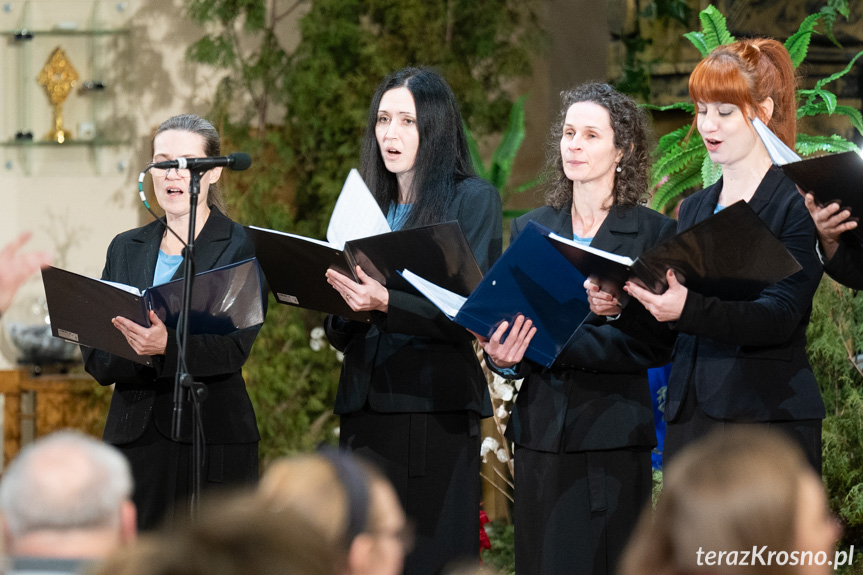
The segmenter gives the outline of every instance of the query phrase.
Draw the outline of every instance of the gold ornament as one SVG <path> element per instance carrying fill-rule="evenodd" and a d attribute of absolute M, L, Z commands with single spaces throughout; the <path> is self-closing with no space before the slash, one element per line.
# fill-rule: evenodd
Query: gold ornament
<path fill-rule="evenodd" d="M 58 46 L 53 50 L 46 63 L 37 76 L 38 83 L 44 87 L 53 108 L 54 122 L 54 127 L 46 134 L 45 139 L 49 141 L 55 141 L 61 144 L 68 139 L 72 139 L 71 132 L 64 130 L 62 108 L 64 102 L 70 94 L 72 88 L 76 86 L 79 75 L 69 60 L 64 50 Z"/>

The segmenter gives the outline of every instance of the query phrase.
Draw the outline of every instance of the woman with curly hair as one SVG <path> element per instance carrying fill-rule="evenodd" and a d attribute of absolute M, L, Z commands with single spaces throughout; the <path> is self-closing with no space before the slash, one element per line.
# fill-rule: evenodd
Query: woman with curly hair
<path fill-rule="evenodd" d="M 667 363 L 669 352 L 661 327 L 636 301 L 623 312 L 656 336 L 637 339 L 615 329 L 605 317 L 590 314 L 549 369 L 522 357 L 535 331 L 530 319 L 519 315 L 510 326 L 504 322 L 489 340 L 481 340 L 489 366 L 506 378 L 524 378 L 505 435 L 515 443 L 515 557 L 517 573 L 568 574 L 612 574 L 640 511 L 652 492 L 651 449 L 656 443 L 647 368 Z M 554 177 L 545 205 L 511 222 L 512 241 L 531 220 L 586 245 L 633 258 L 676 231 L 674 221 L 641 205 L 646 198 L 649 157 L 646 116 L 631 99 L 605 84 L 588 83 L 563 93 L 562 117 L 552 126 L 549 164 Z"/>

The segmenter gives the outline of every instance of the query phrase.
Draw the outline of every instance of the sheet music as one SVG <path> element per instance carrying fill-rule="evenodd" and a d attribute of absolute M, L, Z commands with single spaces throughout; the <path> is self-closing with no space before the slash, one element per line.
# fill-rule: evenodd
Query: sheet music
<path fill-rule="evenodd" d="M 780 166 L 794 162 L 800 161 L 801 157 L 790 148 L 757 117 L 752 120 L 753 126 L 764 144 L 773 163 Z"/>
<path fill-rule="evenodd" d="M 377 235 L 391 231 L 389 224 L 373 196 L 356 169 L 352 169 L 349 174 L 334 208 L 327 231 L 327 240 L 341 251 L 344 247 L 345 243 L 351 240 Z"/>
<path fill-rule="evenodd" d="M 553 232 L 552 232 L 547 235 L 551 239 L 559 242 L 598 256 L 630 267 L 635 262 L 631 258 L 611 253 L 589 246 L 584 245 L 569 239 L 563 237 Z"/>
<path fill-rule="evenodd" d="M 406 268 L 401 273 L 405 280 L 411 283 L 420 293 L 426 297 L 451 319 L 455 317 L 461 309 L 467 298 L 445 289 L 415 274 Z"/>
<path fill-rule="evenodd" d="M 117 282 L 106 280 L 98 279 L 97 281 L 107 284 L 137 296 L 142 296 L 143 292 L 137 288 L 133 286 Z"/>
<path fill-rule="evenodd" d="M 248 228 L 281 235 L 296 238 L 341 251 L 344 246 L 342 245 L 335 245 L 332 243 L 326 241 L 281 231 L 254 226 L 248 226 Z"/>

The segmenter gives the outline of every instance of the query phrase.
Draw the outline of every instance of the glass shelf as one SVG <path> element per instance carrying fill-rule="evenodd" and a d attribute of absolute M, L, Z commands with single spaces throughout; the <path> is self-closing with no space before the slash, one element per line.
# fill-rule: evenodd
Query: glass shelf
<path fill-rule="evenodd" d="M 115 35 L 127 35 L 131 33 L 131 28 L 105 29 L 31 29 L 24 28 L 15 30 L 0 30 L 0 35 L 7 36 L 12 36 L 13 40 L 20 41 L 27 41 L 32 39 L 36 36 L 52 36 L 85 37 Z M 29 34 L 32 37 L 24 37 Z"/>
<path fill-rule="evenodd" d="M 39 140 L 13 140 L 0 141 L 0 146 L 25 148 L 30 147 L 47 147 L 60 148 L 71 147 L 94 146 L 110 147 L 113 146 L 121 146 L 131 144 L 128 140 L 89 139 L 82 139 L 68 140 L 61 144 L 55 141 Z"/>

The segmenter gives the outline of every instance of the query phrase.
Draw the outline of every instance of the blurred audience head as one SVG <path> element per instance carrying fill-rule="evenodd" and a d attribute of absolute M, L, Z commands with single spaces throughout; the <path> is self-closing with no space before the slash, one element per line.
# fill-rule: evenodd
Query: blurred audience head
<path fill-rule="evenodd" d="M 262 478 L 259 489 L 260 495 L 274 506 L 292 510 L 302 515 L 317 528 L 329 543 L 340 550 L 345 560 L 345 573 L 356 574 L 396 575 L 402 571 L 404 555 L 411 544 L 405 516 L 394 489 L 380 473 L 369 465 L 343 453 L 327 451 L 318 454 L 290 457 L 275 462 L 267 470 Z"/>
<path fill-rule="evenodd" d="M 289 509 L 275 507 L 254 494 L 232 494 L 207 500 L 195 519 L 182 521 L 141 537 L 136 545 L 120 550 L 105 561 L 95 575 L 334 575 L 340 572 L 340 558 L 332 547 L 305 518 Z"/>
<path fill-rule="evenodd" d="M 81 433 L 70 431 L 61 431 L 47 436 L 24 448 L 16 459 L 12 461 L 0 482 L 0 509 L 3 517 L 4 533 L 9 554 L 39 557 L 78 558 L 102 558 L 120 544 L 128 543 L 135 538 L 135 508 L 131 500 L 132 480 L 128 462 L 116 449 Z"/>
<path fill-rule="evenodd" d="M 622 561 L 621 575 L 704 573 L 764 574 L 779 573 L 812 574 L 831 573 L 834 548 L 839 535 L 839 527 L 831 515 L 823 486 L 802 452 L 790 439 L 762 428 L 754 428 L 714 434 L 688 447 L 664 470 L 663 487 L 654 514 L 649 507 L 644 512 Z M 770 565 L 763 565 L 753 553 L 754 548 L 767 563 L 771 552 L 775 553 Z"/>

